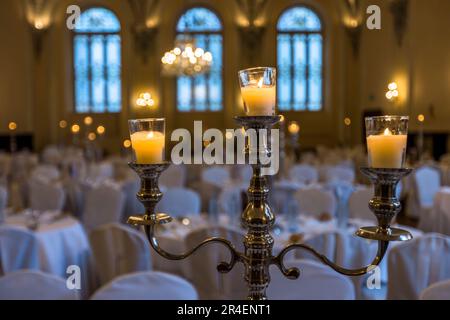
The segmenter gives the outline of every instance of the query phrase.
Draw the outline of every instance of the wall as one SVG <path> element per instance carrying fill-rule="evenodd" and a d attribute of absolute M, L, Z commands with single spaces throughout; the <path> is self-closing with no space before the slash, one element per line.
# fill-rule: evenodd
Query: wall
<path fill-rule="evenodd" d="M 30 36 L 21 8 L 22 1 L 5 0 L 0 2 L 0 21 L 7 28 L 0 28 L 0 35 L 3 40 L 0 55 L 2 66 L 0 74 L 0 134 L 6 132 L 7 122 L 15 120 L 19 125 L 19 131 L 35 133 L 36 148 L 61 139 L 62 132 L 57 126 L 59 119 L 66 119 L 70 123 L 81 123 L 83 115 L 73 115 L 73 100 L 71 35 L 65 26 L 66 9 L 68 5 L 76 3 L 83 7 L 95 5 L 105 5 L 116 12 L 122 22 L 123 64 L 123 111 L 116 115 L 94 115 L 96 123 L 107 127 L 107 138 L 102 142 L 109 151 L 119 151 L 123 139 L 127 137 L 127 119 L 135 117 L 167 116 L 169 130 L 179 127 L 189 127 L 193 120 L 202 119 L 207 127 L 234 128 L 233 116 L 241 111 L 237 72 L 241 68 L 258 65 L 276 65 L 276 21 L 283 10 L 296 3 L 303 3 L 315 8 L 324 18 L 326 41 L 325 63 L 326 77 L 325 104 L 323 112 L 286 113 L 288 120 L 298 120 L 302 126 L 301 141 L 304 146 L 323 144 L 359 143 L 361 135 L 361 112 L 379 107 L 390 113 L 400 113 L 416 117 L 418 113 L 424 113 L 427 118 L 425 126 L 428 131 L 448 131 L 450 92 L 448 88 L 450 81 L 450 44 L 448 40 L 450 2 L 443 0 L 411 0 L 410 20 L 403 47 L 399 48 L 395 41 L 392 20 L 386 1 L 378 0 L 370 1 L 382 7 L 382 30 L 376 31 L 363 30 L 359 58 L 353 58 L 348 38 L 341 26 L 341 13 L 338 0 L 301 1 L 271 0 L 261 17 L 267 22 L 267 29 L 260 52 L 254 61 L 246 61 L 244 53 L 235 49 L 242 47 L 236 25 L 240 15 L 234 1 L 179 0 L 161 1 L 155 20 L 159 30 L 146 65 L 134 50 L 130 29 L 133 19 L 126 0 L 56 1 L 53 24 L 45 40 L 42 57 L 37 60 L 33 55 Z M 205 4 L 218 13 L 224 24 L 225 67 L 224 72 L 224 111 L 219 113 L 177 113 L 175 109 L 175 83 L 173 79 L 160 78 L 160 57 L 173 46 L 176 19 L 190 6 Z M 134 105 L 138 92 L 149 90 L 157 99 L 157 109 L 153 111 L 137 110 Z M 394 80 L 399 82 L 402 98 L 398 104 L 388 103 L 384 96 L 387 84 Z M 346 115 L 352 119 L 352 127 L 344 127 L 343 119 Z M 434 119 L 430 111 L 430 104 L 434 112 Z M 416 124 L 412 121 L 413 131 Z"/>

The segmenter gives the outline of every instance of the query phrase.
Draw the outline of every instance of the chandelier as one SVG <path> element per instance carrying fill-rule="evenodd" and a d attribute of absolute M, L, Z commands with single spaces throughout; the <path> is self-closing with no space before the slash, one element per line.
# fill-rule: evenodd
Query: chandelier
<path fill-rule="evenodd" d="M 175 48 L 170 51 L 165 53 L 161 60 L 162 61 L 163 73 L 170 76 L 195 76 L 209 72 L 213 58 L 211 53 L 195 46 L 195 41 L 191 40 L 177 40 L 175 46 Z"/>

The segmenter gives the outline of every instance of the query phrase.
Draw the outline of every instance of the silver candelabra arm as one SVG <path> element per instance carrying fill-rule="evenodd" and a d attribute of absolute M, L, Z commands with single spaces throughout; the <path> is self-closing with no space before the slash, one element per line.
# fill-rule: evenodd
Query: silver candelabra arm
<path fill-rule="evenodd" d="M 136 196 L 145 208 L 145 214 L 143 215 L 129 217 L 127 223 L 136 226 L 143 226 L 146 234 L 151 245 L 156 252 L 163 257 L 170 260 L 182 260 L 190 256 L 203 247 L 211 243 L 218 243 L 226 247 L 231 252 L 231 257 L 229 262 L 220 262 L 217 268 L 219 272 L 224 273 L 230 272 L 238 261 L 242 261 L 242 254 L 237 251 L 230 241 L 216 237 L 212 237 L 205 240 L 187 252 L 182 254 L 173 254 L 162 249 L 156 237 L 156 226 L 170 223 L 173 219 L 169 215 L 162 213 L 155 213 L 156 204 L 160 201 L 162 194 L 158 185 L 159 175 L 171 165 L 167 162 L 158 164 L 143 164 L 129 163 L 130 167 L 138 174 L 141 179 L 141 188 Z"/>
<path fill-rule="evenodd" d="M 321 254 L 311 247 L 305 244 L 293 244 L 289 245 L 282 250 L 277 256 L 273 258 L 272 263 L 276 265 L 285 276 L 290 279 L 296 279 L 300 276 L 300 272 L 298 268 L 287 268 L 284 264 L 284 258 L 286 254 L 293 250 L 300 249 L 306 250 L 308 251 L 318 258 L 325 264 L 329 266 L 337 272 L 349 276 L 360 276 L 365 274 L 369 272 L 379 265 L 383 258 L 387 250 L 389 242 L 387 241 L 378 241 L 378 247 L 377 254 L 370 265 L 356 269 L 348 269 L 340 266 L 328 259 L 325 255 Z"/>

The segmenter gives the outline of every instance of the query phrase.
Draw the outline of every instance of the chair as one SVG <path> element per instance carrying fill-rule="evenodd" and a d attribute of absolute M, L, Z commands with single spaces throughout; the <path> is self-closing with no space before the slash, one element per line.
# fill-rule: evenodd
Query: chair
<path fill-rule="evenodd" d="M 430 286 L 423 291 L 420 295 L 420 300 L 450 300 L 450 280 L 445 280 L 447 281 L 443 281 L 435 283 Z"/>
<path fill-rule="evenodd" d="M 118 185 L 111 183 L 103 183 L 86 192 L 83 215 L 82 219 L 86 228 L 89 230 L 100 226 L 106 224 L 114 222 L 120 222 L 126 197 Z"/>
<path fill-rule="evenodd" d="M 79 300 L 78 291 L 67 289 L 66 282 L 63 278 L 53 275 L 44 273 L 39 271 L 23 270 L 10 273 L 0 278 L 0 300 Z"/>
<path fill-rule="evenodd" d="M 4 222 L 5 219 L 5 215 L 4 211 L 7 205 L 8 195 L 7 189 L 4 187 L 0 185 L 0 224 Z"/>
<path fill-rule="evenodd" d="M 189 282 L 177 276 L 161 272 L 149 271 L 145 272 L 140 272 L 122 276 L 117 278 L 94 293 L 90 300 L 196 300 L 198 297 L 196 290 Z"/>
<path fill-rule="evenodd" d="M 49 210 L 54 211 L 62 211 L 65 203 L 66 196 L 63 188 L 60 183 L 50 182 L 51 181 L 46 182 L 38 180 L 31 180 L 29 186 L 29 194 L 30 200 L 29 205 L 32 210 L 43 211 Z"/>
<path fill-rule="evenodd" d="M 46 182 L 55 181 L 59 179 L 60 177 L 60 171 L 55 167 L 57 166 L 45 164 L 47 165 L 40 165 L 35 168 L 34 169 L 31 173 L 31 179 L 34 179 Z"/>
<path fill-rule="evenodd" d="M 372 187 L 359 187 L 352 193 L 349 199 L 349 212 L 350 218 L 368 220 L 376 222 L 376 218 L 372 211 L 369 208 L 369 201 L 374 197 L 374 192 Z"/>
<path fill-rule="evenodd" d="M 346 277 L 337 273 L 329 267 L 315 261 L 303 260 L 299 259 L 285 262 L 286 267 L 298 267 L 302 275 L 296 280 L 288 279 L 282 275 L 280 271 L 275 266 L 271 266 L 271 283 L 267 290 L 267 298 L 273 300 L 355 300 L 355 294 L 352 282 Z"/>
<path fill-rule="evenodd" d="M 370 264 L 373 258 L 375 257 L 377 249 L 375 242 L 369 242 L 353 235 L 345 231 L 337 230 L 339 231 L 326 231 L 310 238 L 303 242 L 323 254 L 329 259 L 346 268 L 358 268 Z M 369 275 L 354 277 L 350 278 L 354 285 L 356 297 L 359 299 L 363 299 L 363 284 Z M 296 259 L 305 259 L 320 262 L 320 260 L 310 253 L 299 249 L 295 254 Z"/>
<path fill-rule="evenodd" d="M 413 189 L 408 200 L 408 215 L 414 218 L 427 219 L 427 214 L 433 205 L 434 198 L 441 186 L 441 179 L 439 170 L 437 168 L 430 166 L 422 166 L 413 172 Z"/>
<path fill-rule="evenodd" d="M 121 219 L 122 222 L 126 222 L 127 218 L 132 215 L 141 214 L 145 213 L 145 209 L 143 205 L 137 198 L 137 194 L 141 186 L 141 182 L 139 176 L 135 176 L 128 179 L 123 183 L 122 189 L 125 195 L 125 201 L 124 214 Z"/>
<path fill-rule="evenodd" d="M 331 215 L 331 216 L 335 216 L 336 208 L 336 200 L 332 192 L 317 187 L 311 188 L 305 188 L 301 189 L 296 192 L 295 197 L 299 204 L 301 214 L 305 214 L 309 216 L 317 217 L 323 213 L 327 213 Z"/>
<path fill-rule="evenodd" d="M 201 299 L 245 299 L 248 292 L 242 277 L 244 270 L 242 264 L 237 264 L 231 272 L 227 274 L 221 274 L 217 272 L 217 265 L 223 261 L 229 261 L 230 257 L 229 250 L 220 244 L 212 244 L 207 247 L 203 248 L 195 253 L 189 260 L 191 270 L 190 275 L 190 279 L 199 293 Z M 194 230 L 187 235 L 186 240 L 186 247 L 191 249 L 207 238 L 213 236 L 222 237 L 229 240 L 239 251 L 243 252 L 243 242 L 244 234 L 239 230 L 231 228 L 219 227 L 207 227 Z"/>
<path fill-rule="evenodd" d="M 218 187 L 221 187 L 225 184 L 231 181 L 231 176 L 229 170 L 225 168 L 216 166 L 212 166 L 214 167 L 210 167 L 204 168 L 201 175 L 202 181 Z"/>
<path fill-rule="evenodd" d="M 389 277 L 387 298 L 396 300 L 403 299 L 409 300 L 418 299 L 422 291 L 430 285 L 443 280 L 450 279 L 450 238 L 439 234 L 431 233 L 414 239 L 411 241 L 398 244 L 391 249 L 388 256 L 388 271 Z"/>
<path fill-rule="evenodd" d="M 23 269 L 40 270 L 39 249 L 39 244 L 35 234 L 27 229 L 5 225 L 0 227 L 0 271 L 6 274 L 7 273 Z"/>
<path fill-rule="evenodd" d="M 157 206 L 156 211 L 166 213 L 174 217 L 177 217 L 195 214 L 200 214 L 201 208 L 201 204 L 200 197 L 198 193 L 192 190 L 185 188 L 171 188 L 166 191 Z"/>
<path fill-rule="evenodd" d="M 141 271 L 148 271 L 152 269 L 151 254 L 151 248 L 144 234 L 129 227 L 118 223 L 112 223 L 100 227 L 91 231 L 89 235 L 90 241 L 93 251 L 97 273 L 101 286 L 118 276 L 129 273 Z"/>
<path fill-rule="evenodd" d="M 183 165 L 172 165 L 165 171 L 161 174 L 159 181 L 160 185 L 165 187 L 168 188 L 182 188 L 186 186 L 186 167 Z"/>
<path fill-rule="evenodd" d="M 296 182 L 303 184 L 313 184 L 318 182 L 318 178 L 319 178 L 318 172 L 316 168 L 310 165 L 304 164 L 300 164 L 302 165 L 296 165 L 291 168 L 289 172 L 291 180 L 293 180 Z"/>
<path fill-rule="evenodd" d="M 325 170 L 324 174 L 324 178 L 326 182 L 341 181 L 345 181 L 351 183 L 353 183 L 355 179 L 355 174 L 354 169 L 346 167 L 340 166 L 330 166 Z"/>

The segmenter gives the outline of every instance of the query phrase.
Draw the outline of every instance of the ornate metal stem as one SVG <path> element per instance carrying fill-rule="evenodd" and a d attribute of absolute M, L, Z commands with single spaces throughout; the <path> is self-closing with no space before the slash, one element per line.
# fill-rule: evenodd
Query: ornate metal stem
<path fill-rule="evenodd" d="M 401 206 L 395 194 L 396 187 L 401 178 L 410 173 L 411 169 L 384 169 L 364 168 L 360 169 L 373 181 L 375 188 L 375 195 L 368 205 L 378 219 L 378 226 L 360 228 L 355 234 L 361 237 L 378 241 L 378 252 L 370 265 L 356 269 L 347 269 L 337 265 L 311 247 L 304 244 L 292 244 L 283 249 L 276 257 L 272 253 L 274 240 L 270 233 L 270 229 L 276 220 L 267 202 L 269 191 L 268 182 L 262 171 L 264 167 L 260 161 L 262 155 L 267 156 L 271 154 L 271 147 L 270 138 L 261 140 L 258 131 L 264 129 L 268 130 L 279 121 L 280 116 L 262 116 L 260 117 L 237 117 L 236 122 L 247 129 L 257 130 L 256 141 L 245 149 L 249 156 L 256 152 L 256 163 L 252 164 L 253 174 L 248 191 L 249 202 L 241 216 L 243 226 L 248 230 L 244 240 L 244 253 L 238 252 L 229 240 L 215 237 L 208 238 L 187 252 L 177 255 L 167 252 L 160 247 L 155 235 L 157 225 L 171 222 L 172 218 L 167 214 L 155 212 L 156 204 L 160 201 L 162 194 L 158 186 L 158 180 L 161 173 L 168 168 L 169 163 L 142 165 L 131 163 L 130 167 L 137 172 L 141 179 L 141 188 L 136 197 L 142 202 L 145 208 L 145 214 L 140 216 L 133 216 L 128 219 L 128 223 L 135 225 L 143 225 L 150 243 L 154 250 L 163 257 L 170 260 L 180 260 L 185 259 L 204 246 L 210 243 L 219 243 L 226 247 L 231 253 L 231 258 L 229 262 L 220 262 L 217 268 L 219 272 L 224 273 L 230 272 L 237 262 L 243 263 L 245 267 L 245 278 L 249 289 L 248 300 L 266 300 L 266 290 L 270 282 L 269 268 L 271 264 L 277 265 L 283 274 L 290 279 L 297 279 L 301 272 L 296 268 L 287 268 L 284 264 L 284 259 L 287 253 L 293 250 L 300 249 L 307 250 L 316 256 L 325 264 L 342 274 L 352 276 L 357 276 L 365 274 L 370 271 L 381 262 L 387 250 L 389 241 L 404 241 L 412 238 L 411 234 L 406 231 L 389 227 L 391 220 L 400 211 Z"/>

